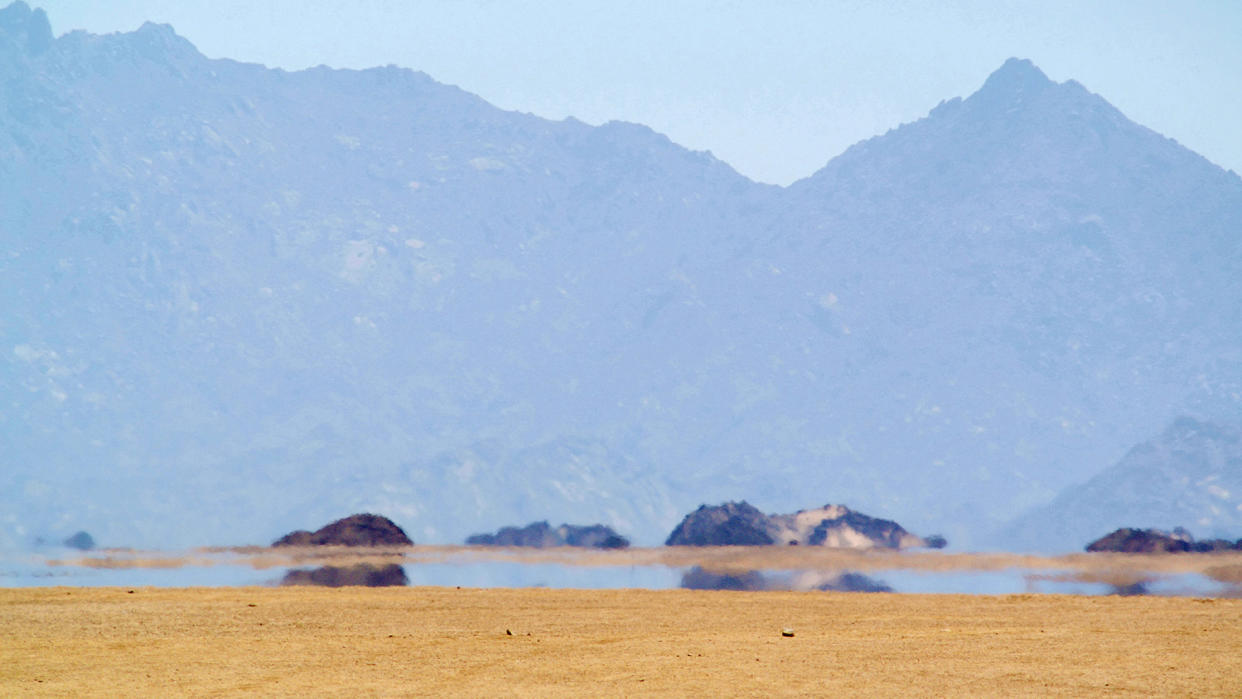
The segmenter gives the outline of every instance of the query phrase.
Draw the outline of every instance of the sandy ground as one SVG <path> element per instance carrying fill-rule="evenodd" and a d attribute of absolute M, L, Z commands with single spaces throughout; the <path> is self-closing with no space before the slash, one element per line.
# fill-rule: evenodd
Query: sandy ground
<path fill-rule="evenodd" d="M 1084 597 L 1031 595 L 994 597 L 800 592 L 600 591 L 534 589 L 326 588 L 29 588 L 0 590 L 0 695 L 264 695 L 301 694 L 503 696 L 655 695 L 824 695 L 830 692 L 873 695 L 1087 695 L 1242 696 L 1242 599 Z"/>

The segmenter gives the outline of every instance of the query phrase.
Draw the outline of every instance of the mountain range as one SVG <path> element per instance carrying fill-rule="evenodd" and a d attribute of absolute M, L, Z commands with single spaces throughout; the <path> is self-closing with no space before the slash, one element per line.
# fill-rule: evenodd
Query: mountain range
<path fill-rule="evenodd" d="M 0 11 L 0 467 L 0 546 L 87 529 L 102 544 L 160 547 L 264 542 L 303 523 L 361 511 L 384 512 L 420 543 L 458 543 L 470 533 L 535 520 L 603 522 L 639 545 L 655 544 L 698 504 L 747 499 L 765 511 L 792 511 L 829 500 L 947 537 L 953 544 L 1080 548 L 1052 530 L 1016 539 L 1005 525 L 1101 472 L 1181 414 L 1231 422 L 1242 416 L 1242 179 L 1137 123 L 1076 82 L 1054 83 L 1028 60 L 1009 59 L 974 94 L 940 103 L 924 118 L 858 144 L 786 189 L 752 182 L 709 153 L 689 151 L 641 124 L 555 121 L 496 108 L 476 96 L 405 68 L 279 70 L 204 56 L 165 24 L 104 36 L 77 31 L 54 38 L 45 14 L 18 2 Z M 1232 498 L 1215 528 L 1242 529 Z"/>

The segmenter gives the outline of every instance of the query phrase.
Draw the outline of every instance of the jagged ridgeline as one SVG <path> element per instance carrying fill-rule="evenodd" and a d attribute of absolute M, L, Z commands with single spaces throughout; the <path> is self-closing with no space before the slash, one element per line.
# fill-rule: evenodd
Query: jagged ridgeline
<path fill-rule="evenodd" d="M 18 2 L 0 11 L 0 425 L 5 446 L 0 478 L 0 543 L 9 547 L 85 529 L 109 543 L 150 547 L 251 543 L 346 510 L 387 512 L 420 543 L 448 543 L 519 521 L 599 522 L 653 546 L 697 503 L 747 499 L 784 512 L 815 500 L 841 502 L 963 545 L 1101 470 L 1180 413 L 1233 418 L 1240 410 L 1242 180 L 1132 121 L 1076 82 L 1053 83 L 1028 61 L 1009 60 L 972 95 L 943 103 L 923 119 L 857 145 L 788 189 L 753 183 L 707 153 L 688 151 L 640 124 L 551 121 L 495 108 L 482 99 L 405 68 L 285 71 L 204 56 L 170 27 L 148 24 L 131 33 L 52 35 L 43 13 Z"/>

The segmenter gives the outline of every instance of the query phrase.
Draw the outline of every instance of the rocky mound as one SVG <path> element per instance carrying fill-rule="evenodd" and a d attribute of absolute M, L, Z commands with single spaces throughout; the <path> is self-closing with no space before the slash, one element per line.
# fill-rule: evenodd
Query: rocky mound
<path fill-rule="evenodd" d="M 1184 552 L 1207 553 L 1217 551 L 1242 550 L 1242 538 L 1235 542 L 1224 539 L 1213 539 L 1198 541 L 1187 531 L 1179 527 L 1170 533 L 1155 529 L 1142 529 L 1124 528 L 1118 529 L 1088 544 L 1084 549 L 1089 552 L 1146 553 L 1180 553 Z"/>
<path fill-rule="evenodd" d="M 744 501 L 726 503 L 716 506 L 702 505 L 694 512 L 686 516 L 665 541 L 667 546 L 692 546 L 767 545 L 776 544 L 775 529 L 770 518 L 748 503 Z"/>
<path fill-rule="evenodd" d="M 841 548 L 885 548 L 898 549 L 933 546 L 939 548 L 945 544 L 942 536 L 925 540 L 908 532 L 896 522 L 872 517 L 853 511 L 842 505 L 831 505 L 790 514 L 765 515 L 756 508 L 744 502 L 710 506 L 704 505 L 686 517 L 670 535 L 665 544 L 671 546 L 769 545 L 776 544 L 822 546 Z"/>
<path fill-rule="evenodd" d="M 565 546 L 589 548 L 612 549 L 628 548 L 630 541 L 603 524 L 583 526 L 563 524 L 555 528 L 550 527 L 547 521 L 532 522 L 523 528 L 509 526 L 501 528 L 494 534 L 478 534 L 468 537 L 466 541 L 467 545 L 502 546 L 544 548 Z"/>
<path fill-rule="evenodd" d="M 1218 539 L 1198 540 L 1191 543 L 1191 551 L 1197 553 L 1207 553 L 1219 551 L 1242 551 L 1242 538 L 1235 541 L 1216 538 Z"/>
<path fill-rule="evenodd" d="M 356 514 L 333 522 L 314 532 L 299 530 L 289 533 L 273 543 L 273 547 L 288 546 L 307 546 L 326 545 L 349 546 L 413 546 L 413 542 L 403 530 L 386 517 L 373 514 Z"/>
<path fill-rule="evenodd" d="M 396 564 L 376 565 L 364 563 L 351 566 L 325 566 L 310 570 L 304 569 L 290 570 L 281 581 L 281 585 L 289 586 L 296 585 L 308 585 L 332 587 L 357 586 L 373 587 L 394 586 L 408 586 L 408 579 L 402 566 Z"/>

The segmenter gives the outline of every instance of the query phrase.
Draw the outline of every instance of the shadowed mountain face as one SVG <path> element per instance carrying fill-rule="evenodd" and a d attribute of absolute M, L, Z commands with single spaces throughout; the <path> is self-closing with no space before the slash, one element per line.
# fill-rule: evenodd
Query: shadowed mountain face
<path fill-rule="evenodd" d="M 706 153 L 689 152 L 641 125 L 556 122 L 496 109 L 479 98 L 406 69 L 280 71 L 204 57 L 168 27 L 147 24 L 132 34 L 52 36 L 41 13 L 18 3 L 0 12 L 0 422 L 8 446 L 0 472 L 1 542 L 21 543 L 29 532 L 86 528 L 110 542 L 147 546 L 258 542 L 340 511 L 384 511 L 424 543 L 459 542 L 469 533 L 545 516 L 603 523 L 653 545 L 695 504 L 745 498 L 787 512 L 808 498 L 841 501 L 961 543 L 1096 472 L 1180 411 L 1239 415 L 1242 180 L 1125 118 L 1077 83 L 1054 84 L 1026 61 L 1008 61 L 974 96 L 941 104 L 928 117 L 856 146 L 787 190 L 752 183 Z"/>

